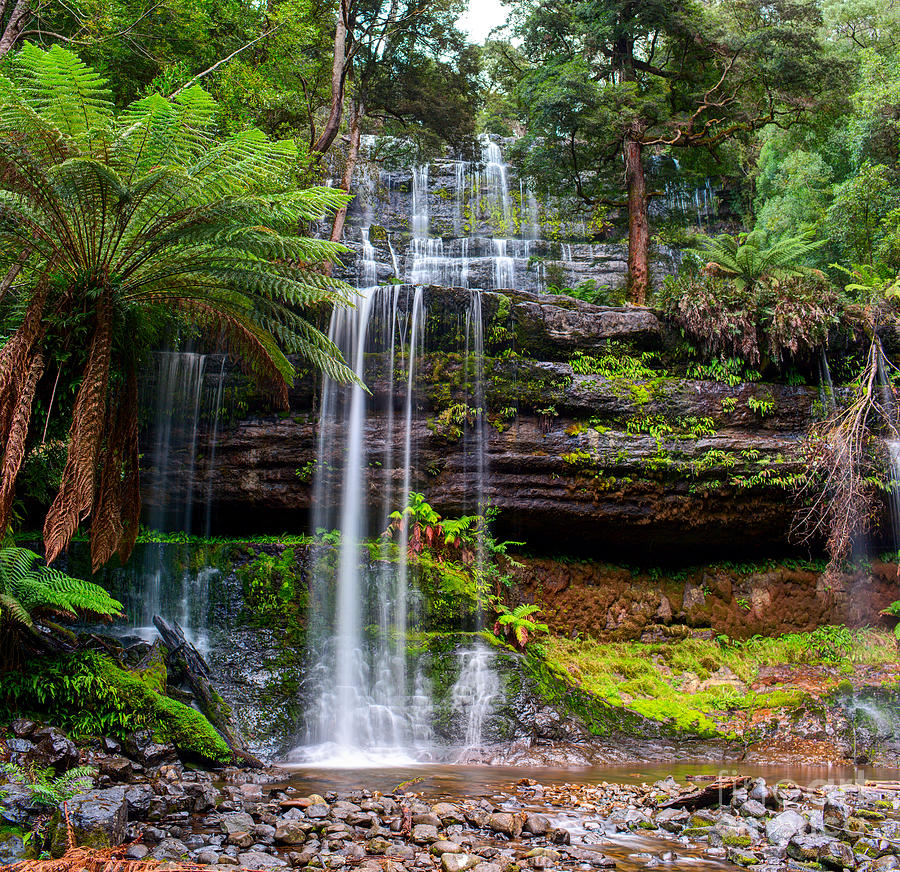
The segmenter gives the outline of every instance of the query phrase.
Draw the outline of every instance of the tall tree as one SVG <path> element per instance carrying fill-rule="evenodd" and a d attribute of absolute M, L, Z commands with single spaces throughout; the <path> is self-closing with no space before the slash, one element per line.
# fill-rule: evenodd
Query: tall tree
<path fill-rule="evenodd" d="M 169 325 L 221 340 L 254 379 L 285 406 L 295 370 L 284 353 L 296 352 L 337 379 L 353 380 L 336 347 L 302 315 L 312 307 L 349 303 L 349 287 L 321 275 L 316 266 L 343 250 L 329 242 L 298 236 L 298 226 L 323 218 L 346 201 L 345 194 L 326 188 L 296 190 L 291 173 L 296 152 L 291 142 L 274 142 L 259 131 L 246 131 L 221 140 L 215 134 L 216 103 L 197 85 L 172 100 L 152 94 L 116 114 L 103 80 L 73 54 L 57 46 L 46 52 L 26 43 L 9 78 L 0 78 L 0 250 L 5 268 L 21 268 L 3 304 L 14 328 L 0 349 L 0 531 L 9 523 L 15 482 L 23 460 L 35 390 L 44 370 L 45 351 L 60 344 L 60 334 L 79 328 L 86 336 L 61 485 L 43 526 L 48 561 L 64 550 L 80 523 L 90 518 L 92 559 L 95 569 L 117 551 L 127 557 L 136 538 L 139 513 L 137 372 L 141 357 Z"/>
<path fill-rule="evenodd" d="M 518 0 L 517 27 L 527 64 L 522 67 L 519 97 L 534 147 L 529 171 L 564 183 L 589 206 L 626 206 L 628 218 L 628 279 L 633 302 L 643 304 L 650 286 L 649 251 L 650 247 L 648 157 L 668 150 L 703 149 L 714 153 L 720 146 L 768 125 L 789 126 L 799 121 L 830 92 L 840 65 L 824 58 L 819 39 L 820 14 L 813 0 L 738 0 L 714 5 L 693 0 L 540 0 Z M 624 204 L 619 194 L 624 183 L 627 196 Z"/>

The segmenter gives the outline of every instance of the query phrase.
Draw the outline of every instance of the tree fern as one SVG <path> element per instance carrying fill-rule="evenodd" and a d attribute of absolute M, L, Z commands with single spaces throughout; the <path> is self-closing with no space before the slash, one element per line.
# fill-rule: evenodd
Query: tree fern
<path fill-rule="evenodd" d="M 122 605 L 98 585 L 72 577 L 43 564 L 40 556 L 28 549 L 16 547 L 0 548 L 0 622 L 30 629 L 34 621 L 45 615 L 74 619 L 82 615 L 113 617 L 121 615 Z"/>
<path fill-rule="evenodd" d="M 725 234 L 705 240 L 703 252 L 711 263 L 721 272 L 734 278 L 743 287 L 749 287 L 769 274 L 780 273 L 787 275 L 795 275 L 807 272 L 803 262 L 808 256 L 823 246 L 825 241 L 813 241 L 809 235 L 785 238 L 770 245 L 765 244 L 764 236 L 758 232 L 734 236 Z"/>
<path fill-rule="evenodd" d="M 2 464 L 5 480 L 15 481 L 23 434 L 9 447 L 12 424 L 30 418 L 30 397 L 23 377 L 45 344 L 64 340 L 60 328 L 73 313 L 90 313 L 92 337 L 74 410 L 65 471 L 43 530 L 48 557 L 52 562 L 84 519 L 91 518 L 92 559 L 95 569 L 114 553 L 128 554 L 137 526 L 137 402 L 122 402 L 119 374 L 133 387 L 141 349 L 134 337 L 159 335 L 169 325 L 190 325 L 225 347 L 257 382 L 285 406 L 295 371 L 285 354 L 298 354 L 339 381 L 354 380 L 336 347 L 305 317 L 303 312 L 352 303 L 352 289 L 322 273 L 320 265 L 334 260 L 344 247 L 297 233 L 306 222 L 321 219 L 346 203 L 347 194 L 328 187 L 297 191 L 292 182 L 298 154 L 292 141 L 273 141 L 255 129 L 219 139 L 215 130 L 216 102 L 198 85 L 170 100 L 151 94 L 116 115 L 103 79 L 75 55 L 57 46 L 47 51 L 27 44 L 0 84 L 0 270 L 20 257 L 27 262 L 16 288 L 3 303 L 23 314 L 17 329 L 0 351 L 0 443 L 8 444 Z M 67 610 L 58 587 L 53 587 L 54 606 Z M 0 529 L 8 524 L 8 511 L 0 503 Z"/>

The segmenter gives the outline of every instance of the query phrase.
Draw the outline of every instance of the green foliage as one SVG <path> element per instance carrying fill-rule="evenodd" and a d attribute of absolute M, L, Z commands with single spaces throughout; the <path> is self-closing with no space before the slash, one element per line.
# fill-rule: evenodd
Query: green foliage
<path fill-rule="evenodd" d="M 253 623 L 263 626 L 282 626 L 296 630 L 302 622 L 308 600 L 308 595 L 294 547 L 286 547 L 278 555 L 260 552 L 254 559 L 240 567 L 237 572 L 243 586 L 244 602 Z"/>
<path fill-rule="evenodd" d="M 51 617 L 72 620 L 85 615 L 108 618 L 121 616 L 123 606 L 98 585 L 74 578 L 43 564 L 40 556 L 26 548 L 12 547 L 0 548 L 0 632 L 19 638 L 13 645 L 22 644 L 21 633 L 35 632 L 34 622 L 44 622 Z M 3 646 L 7 657 L 11 654 L 8 646 Z"/>
<path fill-rule="evenodd" d="M 517 650 L 524 651 L 530 638 L 538 634 L 545 634 L 549 632 L 548 626 L 544 623 L 534 621 L 531 617 L 541 612 L 540 606 L 533 604 L 520 604 L 511 610 L 500 602 L 495 602 L 494 607 L 499 615 L 494 625 L 493 631 L 494 635 L 511 643 Z"/>
<path fill-rule="evenodd" d="M 106 656 L 91 650 L 80 654 L 32 660 L 22 670 L 5 674 L 0 691 L 0 718 L 29 715 L 50 721 L 78 736 L 112 736 L 122 739 L 139 728 L 150 728 L 160 741 L 172 741 L 180 751 L 209 761 L 226 762 L 232 759 L 231 751 L 209 722 L 197 711 L 154 690 L 141 676 L 122 669 Z"/>
<path fill-rule="evenodd" d="M 658 358 L 654 352 L 643 352 L 637 357 L 626 354 L 604 354 L 599 358 L 577 351 L 572 356 L 569 361 L 573 371 L 578 374 L 597 374 L 607 378 L 619 378 L 631 381 L 644 381 L 660 377 L 665 375 L 665 370 L 654 370 L 650 365 Z"/>
<path fill-rule="evenodd" d="M 42 768 L 24 768 L 8 762 L 0 764 L 0 774 L 8 780 L 23 786 L 30 792 L 34 803 L 47 808 L 55 808 L 74 796 L 91 789 L 97 770 L 89 766 L 75 767 L 58 776 L 52 767 Z"/>
<path fill-rule="evenodd" d="M 597 305 L 606 306 L 619 306 L 624 303 L 625 295 L 624 288 L 614 289 L 610 286 L 605 284 L 601 285 L 596 280 L 586 279 L 574 287 L 549 284 L 545 287 L 547 293 L 567 296 Z"/>
<path fill-rule="evenodd" d="M 757 381 L 761 377 L 759 372 L 750 368 L 740 358 L 730 358 L 720 357 L 711 359 L 708 363 L 700 364 L 690 364 L 687 370 L 687 377 L 696 379 L 718 381 L 733 387 L 737 387 L 747 382 Z M 730 397 L 723 400 L 723 411 L 733 411 L 737 402 L 736 398 Z M 725 408 L 727 403 L 730 408 Z"/>
<path fill-rule="evenodd" d="M 705 240 L 702 247 L 703 252 L 719 273 L 733 278 L 738 290 L 752 289 L 757 282 L 771 275 L 801 275 L 807 270 L 803 262 L 824 245 L 824 240 L 814 241 L 809 234 L 795 237 L 785 237 L 773 243 L 766 243 L 764 235 L 759 231 L 735 236 L 722 235 Z"/>
<path fill-rule="evenodd" d="M 900 619 L 900 600 L 898 600 L 893 602 L 879 613 L 882 615 Z M 894 628 L 894 633 L 899 642 L 900 640 L 900 621 L 899 619 Z"/>
<path fill-rule="evenodd" d="M 749 409 L 763 418 L 770 416 L 775 412 L 775 403 L 771 396 L 765 397 L 758 397 L 750 395 L 747 401 Z"/>

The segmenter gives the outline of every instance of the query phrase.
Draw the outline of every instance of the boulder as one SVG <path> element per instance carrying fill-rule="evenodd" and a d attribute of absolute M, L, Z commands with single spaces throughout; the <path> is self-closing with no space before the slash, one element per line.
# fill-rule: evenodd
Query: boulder
<path fill-rule="evenodd" d="M 786 845 L 795 835 L 807 832 L 809 825 L 805 818 L 795 811 L 788 810 L 776 815 L 766 822 L 765 829 L 766 837 L 771 844 L 778 846 Z"/>
<path fill-rule="evenodd" d="M 14 736 L 21 739 L 32 735 L 38 729 L 39 725 L 35 722 L 31 720 L 23 718 L 18 718 L 11 721 L 10 728 Z"/>
<path fill-rule="evenodd" d="M 528 814 L 522 826 L 522 832 L 532 835 L 539 836 L 544 836 L 552 829 L 552 825 L 546 816 L 539 814 Z"/>
<path fill-rule="evenodd" d="M 516 838 L 521 832 L 523 825 L 521 819 L 516 815 L 503 812 L 491 814 L 487 823 L 489 829 L 495 832 L 501 833 L 511 838 Z"/>
<path fill-rule="evenodd" d="M 19 836 L 12 834 L 0 835 L 0 866 L 8 865 L 27 858 L 27 854 L 26 847 L 23 841 Z"/>
<path fill-rule="evenodd" d="M 129 781 L 133 774 L 133 763 L 125 757 L 121 756 L 105 756 L 93 761 L 98 768 L 100 774 L 109 778 L 114 781 Z"/>
<path fill-rule="evenodd" d="M 162 861 L 179 861 L 186 860 L 190 852 L 186 844 L 178 839 L 174 838 L 167 838 L 160 842 L 152 851 L 151 855 L 155 860 Z"/>
<path fill-rule="evenodd" d="M 758 819 L 762 818 L 766 816 L 766 809 L 762 802 L 755 799 L 749 799 L 740 805 L 739 812 L 743 817 L 750 817 Z"/>
<path fill-rule="evenodd" d="M 471 854 L 461 853 L 445 853 L 440 857 L 441 867 L 444 872 L 465 872 L 475 867 L 481 862 L 481 858 Z"/>
<path fill-rule="evenodd" d="M 418 824 L 412 827 L 411 839 L 415 844 L 430 844 L 440 840 L 436 826 L 429 824 Z"/>
<path fill-rule="evenodd" d="M 804 834 L 798 833 L 791 837 L 787 844 L 786 849 L 787 856 L 804 863 L 817 863 L 822 850 L 833 840 L 829 836 L 818 834 Z"/>
<path fill-rule="evenodd" d="M 438 817 L 444 826 L 461 823 L 464 823 L 464 816 L 459 807 L 451 803 L 441 802 L 435 804 L 432 808 L 432 813 Z"/>
<path fill-rule="evenodd" d="M 271 869 L 289 866 L 287 862 L 276 856 L 258 851 L 248 851 L 238 855 L 239 864 L 249 869 Z"/>
<path fill-rule="evenodd" d="M 52 767 L 56 772 L 60 773 L 78 764 L 79 760 L 79 753 L 77 747 L 64 733 L 53 727 L 44 727 L 32 732 L 31 739 L 36 745 L 26 754 L 26 764 L 38 768 Z"/>
<path fill-rule="evenodd" d="M 855 869 L 857 864 L 855 855 L 852 849 L 842 841 L 835 839 L 827 844 L 820 853 L 818 859 L 819 863 L 824 867 L 828 869 L 840 870 Z"/>
<path fill-rule="evenodd" d="M 295 820 L 286 820 L 282 819 L 278 823 L 275 829 L 274 835 L 275 841 L 283 844 L 294 845 L 300 844 L 306 841 L 309 825 Z"/>
<path fill-rule="evenodd" d="M 72 828 L 76 844 L 97 848 L 105 848 L 119 845 L 124 841 L 128 815 L 128 808 L 123 787 L 92 790 L 69 799 L 67 803 L 68 820 Z M 55 831 L 52 846 L 53 856 L 61 856 L 67 848 L 67 835 L 63 808 L 60 806 L 60 820 Z"/>
<path fill-rule="evenodd" d="M 138 784 L 126 788 L 124 794 L 128 809 L 130 819 L 137 820 L 145 818 L 149 813 L 151 802 L 155 795 L 152 787 L 148 784 Z"/>
<path fill-rule="evenodd" d="M 177 759 L 177 753 L 175 747 L 172 743 L 158 743 L 154 739 L 150 730 L 140 730 L 132 734 L 125 740 L 124 747 L 129 755 L 144 765 L 156 765 L 168 761 L 173 761 Z"/>
<path fill-rule="evenodd" d="M 220 825 L 223 832 L 228 835 L 237 832 L 249 832 L 255 823 L 251 815 L 245 812 L 234 812 L 222 816 L 220 820 Z"/>
<path fill-rule="evenodd" d="M 430 845 L 429 852 L 434 856 L 439 857 L 446 853 L 464 853 L 463 849 L 459 844 L 445 840 L 440 840 Z"/>

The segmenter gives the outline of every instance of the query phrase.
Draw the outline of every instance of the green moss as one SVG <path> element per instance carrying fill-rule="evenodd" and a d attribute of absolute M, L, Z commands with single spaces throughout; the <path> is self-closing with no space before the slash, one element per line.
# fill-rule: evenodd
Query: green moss
<path fill-rule="evenodd" d="M 210 761 L 229 762 L 234 758 L 231 750 L 205 717 L 197 711 L 152 689 L 141 677 L 121 669 L 104 656 L 95 659 L 95 668 L 98 675 L 110 687 L 114 689 L 124 705 L 142 714 L 147 724 L 161 741 L 172 741 L 178 750 Z"/>
<path fill-rule="evenodd" d="M 726 834 L 723 838 L 724 846 L 741 848 L 750 846 L 752 843 L 751 837 L 747 836 L 741 836 L 730 834 Z"/>

